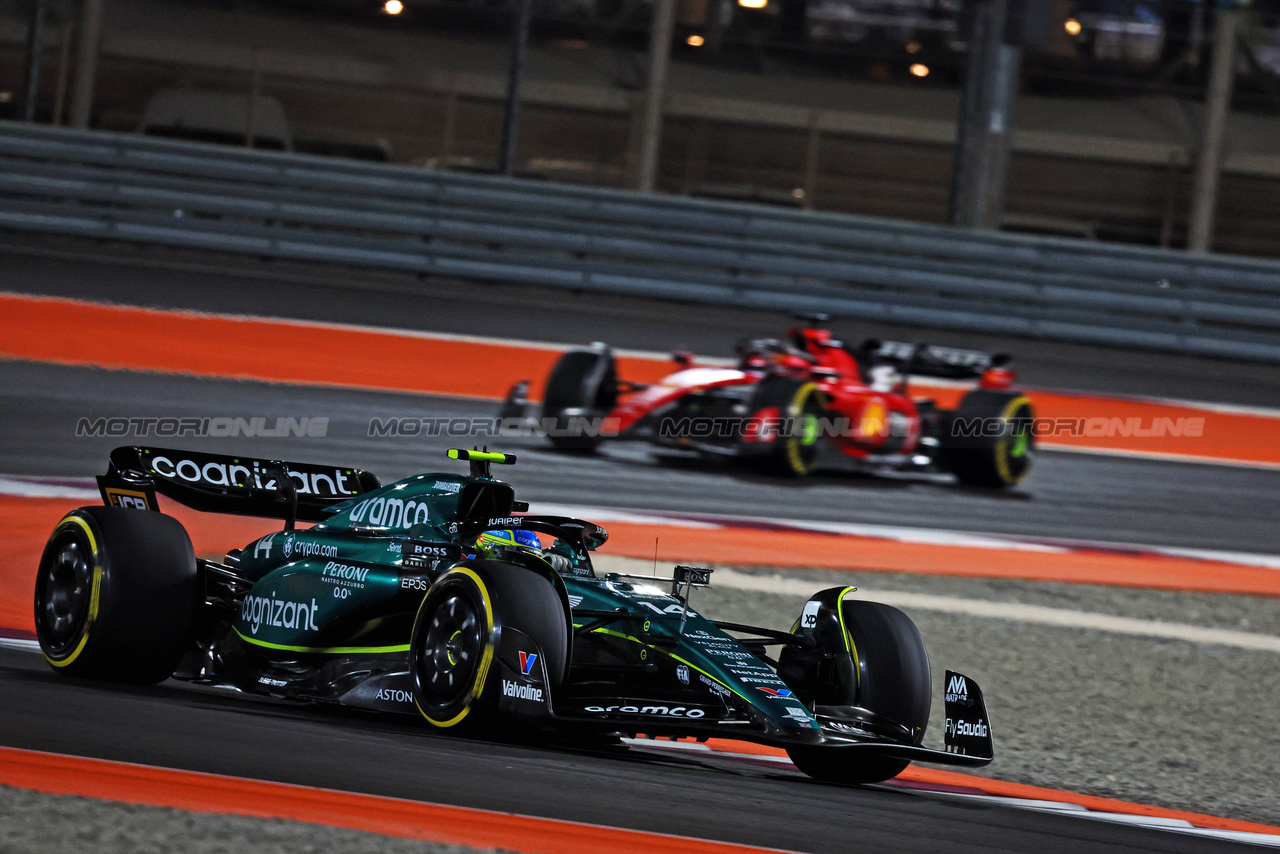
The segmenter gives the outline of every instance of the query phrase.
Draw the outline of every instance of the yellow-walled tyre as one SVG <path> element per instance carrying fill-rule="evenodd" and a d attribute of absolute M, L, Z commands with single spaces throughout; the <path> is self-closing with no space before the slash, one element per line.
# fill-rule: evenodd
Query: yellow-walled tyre
<path fill-rule="evenodd" d="M 1030 400 L 1020 393 L 989 390 L 976 390 L 965 395 L 958 407 L 945 422 L 940 451 L 940 462 L 964 485 L 991 488 L 1007 488 L 1021 483 L 1031 470 L 1035 453 L 1034 414 Z"/>
<path fill-rule="evenodd" d="M 497 710 L 500 678 L 497 659 L 503 628 L 512 629 L 530 638 L 543 658 L 550 689 L 560 684 L 567 669 L 570 649 L 569 623 L 566 608 L 551 581 L 534 571 L 497 561 L 480 560 L 463 562 L 438 577 L 419 608 L 411 637 L 411 671 L 416 705 L 425 719 L 435 728 L 468 730 L 491 719 Z"/>
<path fill-rule="evenodd" d="M 811 473 L 818 466 L 821 421 L 826 412 L 824 396 L 815 383 L 786 377 L 765 377 L 757 387 L 747 406 L 752 417 L 774 419 L 780 420 L 778 435 L 772 439 L 769 452 L 759 460 L 767 472 L 801 478 Z"/>
<path fill-rule="evenodd" d="M 169 677 L 177 667 L 189 643 L 197 593 L 196 566 L 190 539 L 180 523 L 171 517 L 151 511 L 92 506 L 73 510 L 57 524 L 46 545 L 37 570 L 34 601 L 36 634 L 46 660 L 57 672 L 72 676 L 152 685 Z"/>

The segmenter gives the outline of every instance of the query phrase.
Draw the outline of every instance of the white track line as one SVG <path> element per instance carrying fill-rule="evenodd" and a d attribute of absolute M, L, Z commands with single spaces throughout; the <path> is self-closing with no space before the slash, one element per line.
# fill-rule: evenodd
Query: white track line
<path fill-rule="evenodd" d="M 580 517 L 603 523 L 614 522 L 710 530 L 737 525 L 764 523 L 800 531 L 813 531 L 925 545 L 1009 550 L 1051 554 L 1065 554 L 1089 550 L 1145 552 L 1184 558 L 1280 570 L 1280 555 L 1083 540 L 1057 540 L 1045 544 L 1029 537 L 901 526 L 777 519 L 719 514 L 695 514 L 700 518 L 685 518 L 678 514 L 644 510 L 535 502 L 537 513 Z M 36 498 L 65 498 L 97 503 L 101 496 L 88 479 L 27 477 L 0 475 L 0 495 Z"/>
<path fill-rule="evenodd" d="M 884 784 L 914 795 L 926 795 L 1113 823 L 1269 847 L 1280 848 L 1280 836 L 1260 833 L 1201 827 L 1185 819 L 1112 812 L 1092 809 L 1076 803 L 952 791 L 914 783 L 908 786 L 900 786 L 889 780 Z M 793 764 L 785 757 L 744 754 L 712 749 L 703 744 L 643 739 L 622 739 L 631 749 L 662 754 L 679 755 L 715 763 L 794 768 Z M 982 779 L 974 777 L 973 786 L 981 789 Z"/>
<path fill-rule="evenodd" d="M 101 501 L 99 490 L 62 483 L 53 483 L 48 479 L 31 479 L 0 475 L 0 495 L 30 498 L 64 498 L 87 501 Z"/>
<path fill-rule="evenodd" d="M 41 651 L 38 641 L 12 638 L 0 638 L 0 648 L 12 649 L 25 652 L 38 653 Z"/>
<path fill-rule="evenodd" d="M 974 617 L 1098 631 L 1125 635 L 1232 647 L 1246 650 L 1280 653 L 1280 637 L 1255 633 L 1117 616 L 1026 604 L 886 590 L 859 591 L 859 596 L 898 607 L 964 615 Z M 715 573 L 714 580 L 718 586 L 747 591 L 805 597 L 815 592 L 814 582 L 774 575 L 753 575 L 722 568 Z"/>
<path fill-rule="evenodd" d="M 892 540 L 905 543 L 951 547 L 998 549 L 1054 554 L 1095 551 L 1137 553 L 1146 553 L 1280 570 L 1280 555 L 1060 538 L 1043 538 L 1046 542 L 1034 537 L 939 529 L 857 523 L 847 523 L 706 513 L 689 514 L 697 518 L 686 518 L 677 513 L 537 502 L 533 502 L 536 513 L 575 516 L 601 522 L 633 522 L 642 524 L 705 528 L 766 525 L 796 531 L 813 531 L 860 537 Z"/>

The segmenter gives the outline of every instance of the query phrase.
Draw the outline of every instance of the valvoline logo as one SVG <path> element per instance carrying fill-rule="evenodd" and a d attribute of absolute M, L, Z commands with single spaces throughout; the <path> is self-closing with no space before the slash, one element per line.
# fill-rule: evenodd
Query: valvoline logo
<path fill-rule="evenodd" d="M 757 686 L 757 689 L 762 691 L 771 696 L 782 698 L 792 697 L 793 693 L 790 689 L 773 689 L 765 687 Z"/>
<path fill-rule="evenodd" d="M 528 653 L 520 650 L 519 654 L 520 662 L 520 667 L 523 675 L 529 675 L 538 657 L 536 653 Z"/>

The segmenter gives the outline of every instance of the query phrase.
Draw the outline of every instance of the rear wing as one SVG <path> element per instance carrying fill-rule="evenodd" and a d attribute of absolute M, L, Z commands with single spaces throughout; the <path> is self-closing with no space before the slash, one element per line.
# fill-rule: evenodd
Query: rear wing
<path fill-rule="evenodd" d="M 1010 361 L 1011 357 L 1007 354 L 915 343 L 869 339 L 860 348 L 864 362 L 868 367 L 877 364 L 891 364 L 904 374 L 922 376 L 959 379 L 971 379 L 981 377 L 988 369 L 1001 367 Z"/>
<path fill-rule="evenodd" d="M 200 511 L 285 519 L 288 527 L 293 520 L 322 521 L 332 515 L 333 506 L 380 487 L 377 476 L 359 469 L 158 448 L 123 446 L 111 451 L 107 473 L 96 478 L 105 505 L 157 511 L 156 493 Z"/>

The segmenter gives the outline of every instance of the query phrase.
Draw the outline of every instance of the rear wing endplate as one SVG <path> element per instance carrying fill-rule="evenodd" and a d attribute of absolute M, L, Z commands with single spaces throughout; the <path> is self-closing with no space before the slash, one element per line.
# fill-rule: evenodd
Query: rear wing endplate
<path fill-rule="evenodd" d="M 333 506 L 380 487 L 377 477 L 360 469 L 169 449 L 123 446 L 111 451 L 107 473 L 96 478 L 105 505 L 128 508 L 158 510 L 157 493 L 199 511 L 204 511 L 290 520 L 322 521 L 333 515 Z"/>

